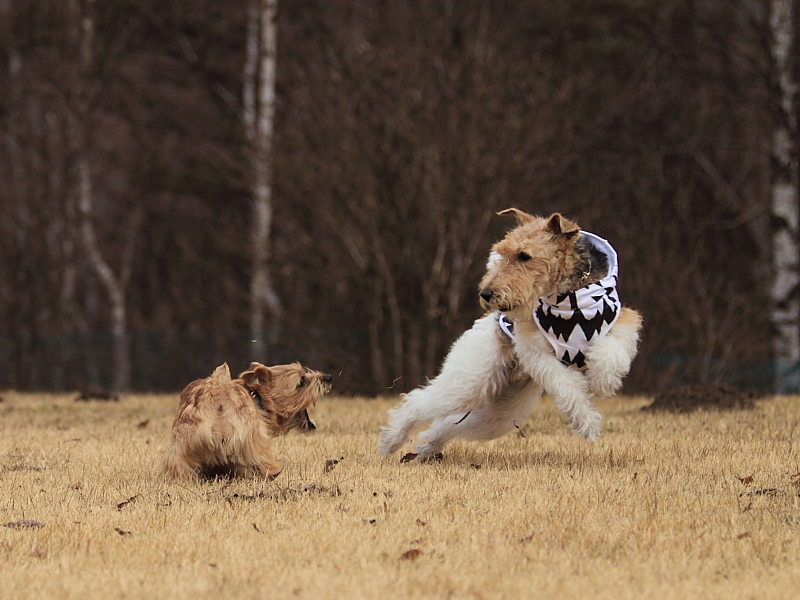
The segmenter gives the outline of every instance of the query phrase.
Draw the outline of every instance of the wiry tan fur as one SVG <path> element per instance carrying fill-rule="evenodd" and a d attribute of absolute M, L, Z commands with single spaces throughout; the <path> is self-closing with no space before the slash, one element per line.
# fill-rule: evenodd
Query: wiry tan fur
<path fill-rule="evenodd" d="M 572 291 L 602 278 L 604 273 L 591 273 L 591 263 L 587 252 L 581 252 L 576 246 L 580 229 L 576 223 L 556 213 L 547 219 L 530 215 L 514 208 L 501 211 L 500 215 L 512 214 L 517 218 L 518 226 L 512 230 L 492 248 L 489 267 L 479 286 L 481 291 L 492 290 L 492 299 L 488 302 L 481 297 L 482 305 L 488 309 L 514 313 L 527 319 L 532 319 L 533 310 L 539 298 L 557 293 Z M 523 261 L 519 259 L 522 252 L 531 258 Z"/>
<path fill-rule="evenodd" d="M 586 352 L 586 368 L 583 372 L 562 363 L 532 317 L 539 298 L 574 291 L 600 280 L 607 274 L 608 259 L 583 238 L 577 224 L 557 213 L 545 218 L 534 216 L 512 207 L 498 214 L 516 216 L 517 226 L 492 248 L 485 275 L 480 284 L 480 302 L 488 312 L 457 340 L 448 354 L 438 376 L 426 385 L 405 395 L 403 402 L 390 412 L 388 422 L 381 430 L 379 449 L 384 456 L 393 453 L 403 445 L 417 425 L 430 424 L 419 436 L 415 449 L 416 460 L 423 461 L 436 456 L 446 443 L 454 437 L 476 440 L 498 438 L 527 418 L 538 398 L 548 392 L 577 433 L 592 441 L 599 438 L 602 418 L 594 404 L 595 400 L 610 397 L 618 391 L 636 353 L 642 320 L 636 311 L 623 307 L 615 324 L 606 335 L 595 336 Z M 502 313 L 513 322 L 515 335 L 513 340 L 500 330 L 498 320 Z"/>
<path fill-rule="evenodd" d="M 268 367 L 254 361 L 238 379 L 232 379 L 227 363 L 217 367 L 210 377 L 193 381 L 181 393 L 178 411 L 173 423 L 171 438 L 163 460 L 163 472 L 172 478 L 186 480 L 196 476 L 250 476 L 274 478 L 283 468 L 272 456 L 270 439 L 296 428 L 309 430 L 315 428 L 306 410 L 331 389 L 331 376 L 305 368 L 298 363 Z M 253 394 L 257 396 L 263 408 L 258 406 Z"/>

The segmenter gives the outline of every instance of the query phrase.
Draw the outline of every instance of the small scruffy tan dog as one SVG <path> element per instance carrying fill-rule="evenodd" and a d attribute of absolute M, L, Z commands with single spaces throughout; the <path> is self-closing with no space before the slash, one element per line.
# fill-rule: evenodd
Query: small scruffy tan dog
<path fill-rule="evenodd" d="M 283 468 L 272 456 L 270 438 L 281 435 L 293 429 L 314 430 L 315 426 L 306 410 L 331 389 L 332 375 L 307 369 L 298 363 L 268 367 L 254 361 L 237 379 L 232 379 L 227 363 L 217 367 L 210 377 L 193 381 L 181 392 L 179 408 L 173 424 L 170 442 L 163 460 L 163 472 L 174 479 L 187 480 L 197 475 L 208 478 L 219 476 L 246 477 L 250 476 L 275 478 Z"/>
<path fill-rule="evenodd" d="M 481 305 L 489 311 L 453 344 L 437 378 L 404 396 L 402 403 L 390 411 L 387 425 L 381 429 L 379 451 L 386 456 L 400 449 L 417 426 L 430 423 L 410 457 L 422 462 L 437 457 L 449 439 L 487 440 L 497 438 L 526 420 L 541 394 L 549 392 L 576 432 L 592 442 L 599 438 L 602 418 L 593 401 L 615 395 L 636 354 L 642 319 L 638 312 L 621 306 L 617 292 L 617 254 L 606 240 L 580 229 L 576 223 L 556 213 L 545 219 L 511 208 L 497 214 L 516 216 L 517 226 L 492 248 L 479 294 Z"/>

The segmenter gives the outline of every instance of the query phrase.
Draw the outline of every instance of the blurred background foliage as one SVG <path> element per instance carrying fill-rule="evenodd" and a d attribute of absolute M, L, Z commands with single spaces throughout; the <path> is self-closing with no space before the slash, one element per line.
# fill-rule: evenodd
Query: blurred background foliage
<path fill-rule="evenodd" d="M 773 330 L 769 322 L 771 137 L 776 99 L 766 2 L 743 0 L 297 0 L 279 5 L 277 91 L 273 164 L 274 216 L 270 270 L 285 311 L 265 352 L 269 362 L 298 360 L 335 374 L 339 392 L 372 394 L 407 390 L 434 375 L 447 348 L 480 313 L 476 293 L 489 247 L 512 224 L 493 213 L 511 205 L 539 215 L 559 211 L 612 242 L 620 254 L 622 300 L 645 314 L 644 339 L 626 388 L 631 393 L 687 382 L 724 382 L 755 389 L 769 386 Z M 110 385 L 109 301 L 76 236 L 77 155 L 88 151 L 95 198 L 92 218 L 102 252 L 124 286 L 132 390 L 176 390 L 226 360 L 237 373 L 256 355 L 248 332 L 249 224 L 251 213 L 241 109 L 247 3 L 193 0 L 0 0 L 0 387 L 61 390 Z M 93 61 L 82 70 L 79 37 L 87 10 L 94 15 Z M 86 136 L 69 134 L 82 113 Z"/>

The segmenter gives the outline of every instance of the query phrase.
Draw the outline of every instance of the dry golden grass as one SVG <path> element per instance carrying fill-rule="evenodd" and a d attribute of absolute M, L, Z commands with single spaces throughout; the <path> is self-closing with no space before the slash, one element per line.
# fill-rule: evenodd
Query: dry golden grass
<path fill-rule="evenodd" d="M 291 434 L 274 442 L 275 452 L 288 465 L 278 480 L 219 482 L 182 486 L 160 477 L 160 456 L 177 404 L 177 395 L 125 397 L 120 403 L 76 403 L 71 396 L 8 394 L 0 405 L 0 523 L 35 520 L 45 527 L 0 527 L 0 598 L 265 598 L 462 598 L 796 598 L 800 585 L 800 460 L 798 453 L 800 402 L 796 397 L 762 401 L 754 411 L 668 415 L 639 412 L 646 399 L 618 399 L 603 404 L 604 435 L 593 445 L 570 433 L 549 401 L 542 402 L 521 432 L 486 444 L 452 443 L 442 464 L 399 464 L 399 455 L 384 461 L 376 453 L 377 430 L 393 400 L 332 399 L 321 402 L 315 414 L 319 430 L 311 435 Z M 326 459 L 339 459 L 327 473 Z"/>

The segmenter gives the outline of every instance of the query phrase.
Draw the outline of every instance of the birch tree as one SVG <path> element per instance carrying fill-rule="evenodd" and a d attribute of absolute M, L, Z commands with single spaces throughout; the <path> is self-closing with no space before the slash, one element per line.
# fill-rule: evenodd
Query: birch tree
<path fill-rule="evenodd" d="M 800 389 L 800 301 L 797 294 L 800 281 L 800 246 L 798 242 L 798 227 L 800 220 L 798 200 L 797 151 L 797 123 L 795 109 L 796 82 L 794 76 L 794 34 L 795 20 L 793 0 L 772 0 L 770 7 L 770 27 L 772 34 L 772 56 L 777 94 L 776 117 L 772 140 L 773 168 L 771 195 L 771 212 L 777 227 L 773 235 L 773 252 L 772 321 L 777 333 L 775 340 L 776 393 L 794 393 Z"/>
<path fill-rule="evenodd" d="M 275 108 L 275 87 L 277 60 L 277 0 L 250 0 L 248 5 L 246 50 L 243 89 L 243 120 L 247 140 L 253 215 L 251 220 L 250 243 L 252 254 L 252 271 L 250 283 L 250 317 L 251 339 L 255 345 L 255 359 L 266 360 L 267 347 L 277 339 L 283 307 L 274 287 L 269 269 L 273 212 L 272 180 L 274 116 Z M 269 336 L 265 323 L 267 310 L 272 321 Z"/>
<path fill-rule="evenodd" d="M 90 110 L 95 82 L 93 76 L 95 31 L 96 23 L 94 11 L 95 0 L 71 0 L 72 23 L 77 37 L 79 69 L 75 79 L 70 122 L 70 129 L 77 176 L 77 208 L 80 240 L 88 262 L 109 298 L 112 341 L 112 393 L 116 395 L 129 388 L 130 381 L 130 364 L 127 340 L 127 311 L 123 277 L 116 275 L 100 249 L 95 230 L 94 205 L 94 192 L 90 156 Z"/>

